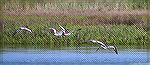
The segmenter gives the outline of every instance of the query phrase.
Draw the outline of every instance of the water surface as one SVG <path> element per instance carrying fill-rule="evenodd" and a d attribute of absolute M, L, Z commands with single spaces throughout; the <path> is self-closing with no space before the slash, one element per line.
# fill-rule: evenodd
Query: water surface
<path fill-rule="evenodd" d="M 39 49 L 35 50 L 31 49 L 20 49 L 16 50 L 4 49 L 0 54 L 0 59 L 1 65 L 16 65 L 20 64 L 24 65 L 28 64 L 33 65 L 50 65 L 48 64 L 57 65 L 71 65 L 97 65 L 101 64 L 110 65 L 127 65 L 148 65 L 150 61 L 149 62 L 150 57 L 149 55 L 150 53 L 146 50 L 134 49 L 130 50 L 128 49 L 119 51 L 119 53 L 118 55 L 113 52 L 105 50 L 101 50 L 97 52 L 94 51 L 96 50 L 57 50 Z"/>

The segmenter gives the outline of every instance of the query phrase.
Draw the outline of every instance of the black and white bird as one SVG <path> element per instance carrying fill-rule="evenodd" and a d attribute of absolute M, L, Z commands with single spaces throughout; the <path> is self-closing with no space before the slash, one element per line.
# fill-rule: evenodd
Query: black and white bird
<path fill-rule="evenodd" d="M 50 32 L 55 33 L 52 35 L 58 36 L 62 36 L 63 34 L 63 29 L 59 30 L 61 31 L 56 31 L 56 29 L 54 28 L 49 28 Z"/>
<path fill-rule="evenodd" d="M 64 37 L 65 36 L 68 36 L 72 34 L 76 31 L 82 30 L 80 29 L 79 29 L 71 31 L 71 32 L 64 28 L 63 26 L 59 25 L 63 32 Z"/>
<path fill-rule="evenodd" d="M 118 54 L 117 47 L 115 46 L 110 46 L 106 44 L 105 44 L 102 42 L 95 40 L 88 40 L 85 42 L 90 42 L 95 43 L 99 45 L 99 48 L 95 51 L 98 51 L 101 46 L 103 49 L 107 49 L 110 50 L 111 48 L 116 52 L 114 53 Z"/>
<path fill-rule="evenodd" d="M 20 28 L 16 30 L 13 34 L 13 36 L 17 33 L 18 33 L 22 30 L 28 31 L 28 32 L 32 33 L 32 30 L 27 27 L 29 26 L 21 26 Z"/>
<path fill-rule="evenodd" d="M 60 24 L 59 26 L 61 30 L 60 31 L 56 31 L 56 29 L 54 28 L 49 28 L 52 33 L 54 33 L 55 36 L 68 36 L 72 34 L 73 34 L 74 31 L 77 31 L 82 29 L 74 30 L 70 32 L 62 26 Z"/>

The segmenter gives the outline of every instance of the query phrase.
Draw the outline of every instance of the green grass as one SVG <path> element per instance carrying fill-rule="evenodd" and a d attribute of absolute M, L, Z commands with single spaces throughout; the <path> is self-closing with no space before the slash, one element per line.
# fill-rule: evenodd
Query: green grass
<path fill-rule="evenodd" d="M 5 20 L 5 23 L 3 33 L 3 37 L 1 41 L 2 43 L 3 48 L 47 48 L 52 49 L 70 47 L 75 47 L 79 45 L 84 46 L 93 46 L 93 44 L 88 43 L 83 44 L 83 42 L 82 41 L 90 39 L 95 39 L 100 41 L 104 41 L 111 45 L 114 45 L 119 46 L 122 48 L 147 48 L 147 46 L 149 43 L 149 39 L 150 31 L 145 31 L 142 27 L 135 25 L 126 25 L 122 24 L 116 25 L 102 25 L 92 24 L 87 26 L 85 25 L 78 25 L 81 23 L 77 23 L 75 24 L 69 21 L 64 23 L 64 22 L 59 21 L 68 18 L 76 18 L 80 20 L 83 20 L 88 18 L 85 16 L 74 16 L 70 17 L 68 16 L 65 18 L 61 17 L 52 17 L 40 16 L 42 17 L 36 16 L 3 16 L 3 20 Z M 59 24 L 64 25 L 70 30 L 81 28 L 83 30 L 81 30 L 77 32 L 73 35 L 65 37 L 58 38 L 54 36 L 53 35 L 53 34 L 48 32 L 48 28 L 54 27 L 55 28 L 59 29 L 58 23 Z M 29 33 L 25 31 L 22 31 L 14 36 L 12 36 L 12 33 L 19 27 L 23 25 L 27 25 L 33 30 L 33 34 Z M 61 19 L 60 20 L 56 20 L 59 19 Z M 96 46 L 95 44 L 94 46 Z M 48 20 L 49 19 L 51 20 Z"/>

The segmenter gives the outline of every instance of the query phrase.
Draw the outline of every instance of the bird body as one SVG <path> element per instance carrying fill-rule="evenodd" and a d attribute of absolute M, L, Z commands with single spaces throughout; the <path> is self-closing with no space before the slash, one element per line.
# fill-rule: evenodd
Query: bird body
<path fill-rule="evenodd" d="M 57 32 L 56 29 L 52 28 L 50 28 L 50 30 L 53 34 L 54 33 L 55 36 L 62 36 L 63 35 L 63 31 L 61 30 Z"/>
<path fill-rule="evenodd" d="M 74 31 L 70 32 L 67 30 L 66 30 L 63 32 L 65 36 L 68 36 L 74 33 L 72 32 Z"/>
<path fill-rule="evenodd" d="M 14 35 L 22 30 L 28 31 L 28 32 L 32 33 L 32 30 L 27 27 L 29 26 L 22 26 L 14 32 L 13 35 L 14 37 Z"/>

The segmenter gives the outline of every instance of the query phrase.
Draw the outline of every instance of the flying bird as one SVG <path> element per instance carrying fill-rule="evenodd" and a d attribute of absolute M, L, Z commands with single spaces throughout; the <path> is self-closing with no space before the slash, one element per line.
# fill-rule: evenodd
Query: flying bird
<path fill-rule="evenodd" d="M 101 46 L 103 49 L 107 49 L 110 50 L 111 48 L 116 52 L 114 53 L 118 54 L 117 47 L 115 46 L 110 46 L 106 44 L 105 44 L 102 42 L 95 40 L 89 40 L 85 42 L 90 42 L 95 43 L 99 45 L 99 48 L 95 51 L 98 51 Z"/>
<path fill-rule="evenodd" d="M 60 24 L 59 26 L 61 30 L 60 31 L 56 31 L 56 29 L 54 28 L 49 28 L 50 30 L 50 32 L 54 33 L 55 36 L 68 36 L 72 34 L 72 33 L 76 31 L 81 30 L 82 29 L 74 30 L 70 32 L 62 26 Z"/>
<path fill-rule="evenodd" d="M 32 30 L 27 27 L 29 26 L 22 26 L 16 30 L 13 34 L 13 36 L 17 33 L 21 31 L 22 30 L 28 31 L 28 32 L 32 33 Z"/>
<path fill-rule="evenodd" d="M 50 30 L 53 34 L 54 33 L 55 36 L 62 36 L 63 35 L 63 31 L 62 30 L 60 31 L 56 31 L 56 29 L 52 28 L 50 28 Z"/>
<path fill-rule="evenodd" d="M 49 28 L 50 30 L 50 32 L 54 33 L 55 36 L 62 36 L 63 34 L 63 29 L 59 30 L 61 31 L 56 31 L 56 29 L 54 28 Z"/>

